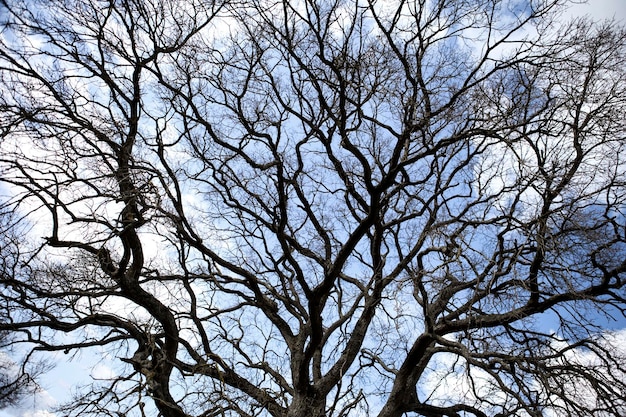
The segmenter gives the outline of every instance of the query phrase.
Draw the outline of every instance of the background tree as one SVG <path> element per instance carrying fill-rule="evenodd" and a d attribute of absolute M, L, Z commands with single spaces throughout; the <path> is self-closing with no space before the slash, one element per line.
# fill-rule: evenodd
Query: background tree
<path fill-rule="evenodd" d="M 624 362 L 603 336 L 604 318 L 623 318 L 626 253 L 624 161 L 625 30 L 614 23 L 558 22 L 564 3 L 556 0 L 504 1 L 315 1 L 105 0 L 14 1 L 3 4 L 0 55 L 1 178 L 7 190 L 4 205 L 35 224 L 38 248 L 16 276 L 2 278 L 3 296 L 11 317 L 0 329 L 17 331 L 39 351 L 79 351 L 97 347 L 119 358 L 118 377 L 96 383 L 62 410 L 64 415 L 151 415 L 176 416 L 349 416 L 624 415 Z M 594 361 L 581 361 L 579 351 Z"/>
<path fill-rule="evenodd" d="M 23 397 L 29 395 L 28 389 L 31 384 L 28 374 L 18 374 L 16 375 L 12 372 L 16 366 L 6 352 L 0 351 L 0 410 L 12 405 L 18 404 Z M 0 335 L 0 347 L 6 347 L 10 342 L 10 334 L 3 332 Z"/>
<path fill-rule="evenodd" d="M 25 399 L 32 397 L 40 388 L 35 381 L 38 375 L 49 369 L 45 362 L 31 361 L 26 360 L 21 363 L 15 362 L 16 348 L 23 339 L 12 332 L 0 330 L 0 410 L 13 406 L 17 406 Z M 0 212 L 0 282 L 5 283 L 15 277 L 20 266 L 23 255 L 21 251 L 26 247 L 19 243 L 15 234 L 22 229 L 11 213 Z M 12 305 L 5 297 L 5 289 L 3 285 L 0 289 L 0 327 L 5 328 L 10 326 L 10 320 L 16 318 L 16 312 L 11 310 Z"/>
<path fill-rule="evenodd" d="M 11 333 L 7 332 L 0 332 L 0 410 L 13 406 L 19 406 L 25 399 L 29 399 L 39 391 L 39 387 L 36 382 L 35 378 L 49 369 L 43 362 L 34 363 L 32 367 L 27 367 L 28 363 L 22 365 L 14 361 L 10 354 L 13 343 L 13 338 Z"/>

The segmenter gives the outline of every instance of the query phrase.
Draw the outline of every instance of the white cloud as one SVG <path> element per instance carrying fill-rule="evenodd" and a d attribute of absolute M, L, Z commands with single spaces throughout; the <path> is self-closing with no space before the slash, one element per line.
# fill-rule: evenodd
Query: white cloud
<path fill-rule="evenodd" d="M 54 417 L 57 415 L 56 414 L 43 410 L 37 410 L 33 412 L 28 411 L 23 414 L 22 417 Z"/>
<path fill-rule="evenodd" d="M 41 390 L 36 392 L 32 398 L 24 400 L 19 406 L 6 408 L 0 410 L 0 417 L 57 417 L 57 415 L 49 411 L 53 407 L 58 403 L 46 390 Z"/>
<path fill-rule="evenodd" d="M 115 371 L 110 367 L 103 364 L 96 364 L 91 371 L 91 377 L 96 380 L 111 379 L 115 378 L 117 375 Z"/>
<path fill-rule="evenodd" d="M 576 4 L 569 10 L 573 16 L 580 16 L 587 15 L 592 18 L 597 20 L 612 19 L 614 18 L 623 22 L 626 23 L 626 0 L 591 0 L 586 3 Z"/>

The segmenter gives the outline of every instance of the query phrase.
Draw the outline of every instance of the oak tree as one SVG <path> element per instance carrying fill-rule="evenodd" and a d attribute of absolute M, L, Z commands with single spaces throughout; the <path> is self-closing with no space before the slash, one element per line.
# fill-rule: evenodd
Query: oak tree
<path fill-rule="evenodd" d="M 116 376 L 95 383 L 61 409 L 61 415 L 262 416 L 522 416 L 625 415 L 625 363 L 604 330 L 625 312 L 626 253 L 625 114 L 626 108 L 625 29 L 616 23 L 561 18 L 568 3 L 560 0 L 253 0 L 244 2 L 213 0 L 0 0 L 0 176 L 4 207 L 32 229 L 20 243 L 26 253 L 13 274 L 1 277 L 2 300 L 10 319 L 0 325 L 35 353 L 95 351 L 115 359 Z"/>

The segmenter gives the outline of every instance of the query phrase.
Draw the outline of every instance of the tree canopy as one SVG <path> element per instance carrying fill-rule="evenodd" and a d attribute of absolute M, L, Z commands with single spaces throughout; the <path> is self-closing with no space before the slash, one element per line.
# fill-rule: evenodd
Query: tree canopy
<path fill-rule="evenodd" d="M 11 239 L 15 262 L 0 275 L 3 319 L 0 330 L 12 333 L 12 344 L 27 349 L 26 359 L 49 352 L 74 353 L 95 348 L 117 358 L 116 376 L 95 383 L 59 410 L 64 415 L 197 417 L 224 416 L 320 417 L 325 416 L 621 416 L 626 412 L 625 362 L 604 331 L 608 321 L 623 319 L 626 308 L 626 164 L 626 30 L 616 23 L 560 19 L 567 2 L 556 0 L 299 0 L 295 1 L 145 0 L 0 0 L 0 176 L 2 212 L 15 213 L 6 230 L 30 230 Z"/>

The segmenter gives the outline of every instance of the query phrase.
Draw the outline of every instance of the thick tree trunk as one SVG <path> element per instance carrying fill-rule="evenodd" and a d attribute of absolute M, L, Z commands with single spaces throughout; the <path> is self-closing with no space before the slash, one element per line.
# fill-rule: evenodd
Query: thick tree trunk
<path fill-rule="evenodd" d="M 310 394 L 305 396 L 296 396 L 292 402 L 288 410 L 287 417 L 325 417 L 325 399 L 316 398 Z"/>

